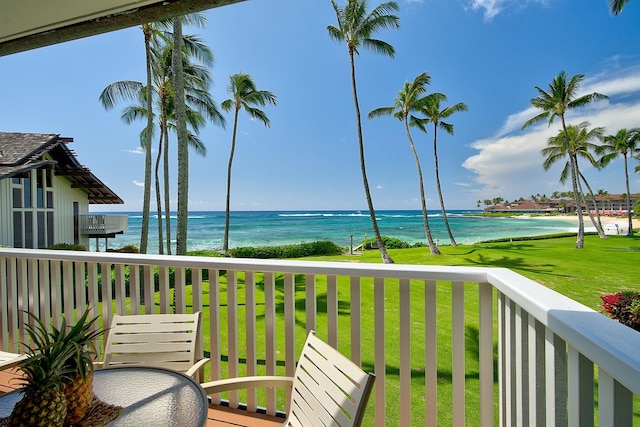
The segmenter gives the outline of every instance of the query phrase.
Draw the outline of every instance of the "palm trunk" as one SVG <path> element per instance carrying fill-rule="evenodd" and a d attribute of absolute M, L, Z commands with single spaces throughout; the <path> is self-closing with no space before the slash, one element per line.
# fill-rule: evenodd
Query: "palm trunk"
<path fill-rule="evenodd" d="M 600 238 L 607 238 L 606 234 L 605 234 L 601 223 L 601 219 L 599 210 L 595 196 L 588 182 L 580 170 L 579 175 L 582 181 L 586 186 L 589 192 L 590 198 L 593 203 L 597 218 L 597 221 L 593 216 L 590 209 L 586 209 L 592 222 L 598 233 Z M 585 206 L 588 205 L 585 199 Z"/>
<path fill-rule="evenodd" d="M 164 177 L 164 188 L 165 210 L 166 241 L 167 252 L 168 256 L 172 254 L 171 245 L 171 226 L 170 203 L 170 187 L 169 164 L 169 138 L 167 122 L 165 117 L 164 128 L 164 157 L 163 161 Z"/>
<path fill-rule="evenodd" d="M 439 167 L 437 149 L 437 123 L 434 122 L 434 140 L 433 144 L 434 150 L 434 155 L 436 182 L 438 195 L 442 213 L 444 223 L 452 246 L 458 246 L 453 236 L 448 220 L 447 216 L 444 202 L 442 194 L 439 176 Z"/>
<path fill-rule="evenodd" d="M 186 255 L 187 249 L 188 207 L 188 137 L 186 125 L 186 113 L 184 83 L 184 78 L 181 57 L 182 35 L 182 26 L 180 16 L 173 19 L 174 44 L 172 54 L 172 65 L 174 85 L 174 92 L 175 112 L 177 128 L 178 154 L 177 224 L 176 237 L 177 243 L 175 252 L 179 255 Z"/>
<path fill-rule="evenodd" d="M 582 249 L 584 246 L 584 224 L 580 194 L 578 190 L 578 182 L 576 170 L 576 162 L 574 157 L 569 149 L 569 143 L 570 139 L 565 125 L 564 115 L 561 116 L 562 125 L 566 140 L 567 154 L 569 152 L 572 187 L 574 194 L 573 196 L 576 208 L 576 212 L 578 217 L 578 230 L 576 244 L 576 249 Z"/>
<path fill-rule="evenodd" d="M 373 230 L 383 263 L 387 264 L 394 263 L 393 259 L 388 254 L 381 237 L 371 196 L 366 171 L 364 148 L 361 121 L 361 117 L 358 100 L 355 72 L 354 52 L 351 48 L 349 51 L 351 68 L 351 76 L 354 101 L 356 115 L 358 140 L 360 157 L 360 163 L 364 189 L 370 215 Z"/>
<path fill-rule="evenodd" d="M 441 254 L 437 246 L 432 237 L 432 236 L 428 221 L 428 213 L 424 188 L 423 176 L 420 163 L 419 158 L 410 134 L 407 117 L 405 116 L 404 120 L 405 129 L 410 145 L 411 150 L 415 160 L 419 179 L 419 189 L 420 193 L 424 227 L 431 254 Z"/>
<path fill-rule="evenodd" d="M 163 239 L 163 220 L 162 209 L 161 192 L 161 188 L 159 177 L 159 168 L 163 149 L 162 144 L 162 135 L 164 131 L 163 125 L 161 123 L 161 133 L 160 137 L 158 153 L 156 158 L 155 167 L 155 187 L 157 210 L 157 217 L 158 239 L 158 254 L 164 254 Z"/>
<path fill-rule="evenodd" d="M 228 247 L 230 222 L 230 202 L 231 180 L 232 165 L 235 151 L 235 146 L 237 131 L 237 124 L 238 120 L 239 108 L 235 108 L 234 124 L 230 154 L 228 163 L 227 180 L 226 194 L 225 217 L 225 225 L 222 250 L 225 252 L 228 251 Z"/>
<path fill-rule="evenodd" d="M 633 233 L 633 226 L 631 206 L 631 196 L 629 182 L 629 178 L 627 160 L 627 156 L 628 155 L 624 154 L 624 161 L 625 177 L 626 189 L 627 199 L 628 221 L 628 231 L 627 235 L 632 237 Z"/>
<path fill-rule="evenodd" d="M 145 47 L 146 65 L 146 83 L 147 91 L 146 95 L 147 109 L 147 131 L 145 137 L 145 176 L 144 185 L 143 206 L 142 225 L 140 245 L 139 253 L 146 254 L 147 252 L 149 228 L 150 206 L 151 190 L 152 168 L 152 155 L 151 151 L 152 145 L 152 132 L 154 120 L 153 115 L 152 80 L 152 63 L 150 43 L 151 34 L 149 24 L 143 24 L 143 30 Z"/>

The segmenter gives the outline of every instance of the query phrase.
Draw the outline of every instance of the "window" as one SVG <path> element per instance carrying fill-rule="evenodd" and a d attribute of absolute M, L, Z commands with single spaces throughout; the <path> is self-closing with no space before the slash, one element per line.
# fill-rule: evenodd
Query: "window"
<path fill-rule="evenodd" d="M 51 169 L 47 170 L 35 170 L 28 172 L 28 175 L 20 178 L 12 178 L 13 235 L 14 247 L 23 248 L 45 248 L 54 244 L 53 177 Z"/>

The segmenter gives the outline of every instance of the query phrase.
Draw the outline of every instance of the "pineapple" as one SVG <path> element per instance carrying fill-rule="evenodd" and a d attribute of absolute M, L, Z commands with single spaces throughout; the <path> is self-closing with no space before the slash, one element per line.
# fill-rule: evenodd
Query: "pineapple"
<path fill-rule="evenodd" d="M 15 407 L 11 415 L 9 426 L 59 426 L 77 424 L 82 420 L 93 398 L 92 383 L 93 362 L 91 357 L 95 354 L 91 341 L 103 334 L 103 330 L 91 330 L 97 318 L 87 322 L 88 310 L 86 310 L 75 325 L 68 328 L 64 318 L 60 329 L 51 326 L 51 331 L 37 318 L 30 314 L 35 326 L 26 325 L 26 329 L 34 346 L 28 351 L 29 356 L 22 364 L 24 386 L 24 397 Z"/>
<path fill-rule="evenodd" d="M 73 369 L 65 367 L 66 360 L 73 356 L 75 349 L 53 339 L 46 327 L 39 319 L 30 314 L 36 326 L 26 325 L 27 332 L 32 341 L 32 345 L 27 352 L 28 356 L 20 365 L 23 375 L 24 388 L 22 390 L 24 398 L 16 404 L 9 418 L 9 425 L 17 427 L 37 427 L 42 426 L 52 427 L 63 426 L 67 410 L 67 404 L 66 399 L 61 389 L 63 379 L 67 378 L 74 373 Z"/>
<path fill-rule="evenodd" d="M 103 334 L 105 330 L 92 330 L 93 324 L 97 321 L 97 317 L 87 323 L 88 313 L 87 309 L 74 326 L 67 331 L 66 322 L 64 318 L 60 330 L 52 328 L 51 335 L 55 341 L 61 342 L 65 345 L 75 349 L 73 357 L 68 358 L 64 367 L 74 371 L 73 377 L 63 379 L 62 389 L 67 401 L 67 414 L 63 425 L 71 425 L 79 423 L 83 418 L 93 399 L 92 383 L 93 363 L 93 356 L 96 354 L 92 340 Z"/>

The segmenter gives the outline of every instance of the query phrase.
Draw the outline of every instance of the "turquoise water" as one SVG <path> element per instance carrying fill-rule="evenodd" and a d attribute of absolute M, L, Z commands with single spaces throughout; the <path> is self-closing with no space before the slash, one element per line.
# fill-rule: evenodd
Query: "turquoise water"
<path fill-rule="evenodd" d="M 355 246 L 365 238 L 374 237 L 368 211 L 242 211 L 231 213 L 229 247 L 284 245 L 328 239 L 342 246 L 349 246 L 351 234 Z M 447 213 L 454 237 L 459 244 L 469 244 L 497 238 L 541 235 L 574 230 L 566 221 L 529 218 L 497 218 L 464 215 L 480 211 L 458 210 Z M 190 212 L 188 227 L 188 250 L 221 248 L 224 230 L 224 212 Z M 426 242 L 422 216 L 420 211 L 376 211 L 380 233 L 411 243 Z M 109 248 L 117 248 L 129 244 L 139 246 L 142 216 L 140 212 L 129 212 L 128 231 L 114 239 L 109 239 Z M 450 244 L 441 213 L 430 212 L 428 219 L 433 238 L 440 244 Z M 157 220 L 152 216 L 148 253 L 157 253 Z M 175 228 L 176 220 L 175 215 L 172 219 L 174 246 L 175 252 Z M 91 249 L 95 251 L 95 240 L 91 240 Z M 103 239 L 100 243 L 100 250 L 104 249 Z"/>

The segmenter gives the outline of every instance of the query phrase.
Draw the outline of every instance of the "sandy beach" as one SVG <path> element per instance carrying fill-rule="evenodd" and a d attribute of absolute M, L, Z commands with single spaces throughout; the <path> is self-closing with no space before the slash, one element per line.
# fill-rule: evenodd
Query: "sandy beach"
<path fill-rule="evenodd" d="M 608 225 L 618 224 L 620 226 L 624 226 L 625 231 L 628 223 L 628 217 L 623 217 L 601 216 L 600 218 L 605 231 L 612 228 L 607 226 Z M 578 218 L 577 215 L 560 215 L 544 216 L 535 216 L 536 219 L 549 220 L 562 220 L 577 226 L 578 222 Z M 594 228 L 588 215 L 584 215 L 584 219 L 585 229 Z M 640 219 L 636 218 L 632 218 L 633 229 L 640 228 Z"/>

